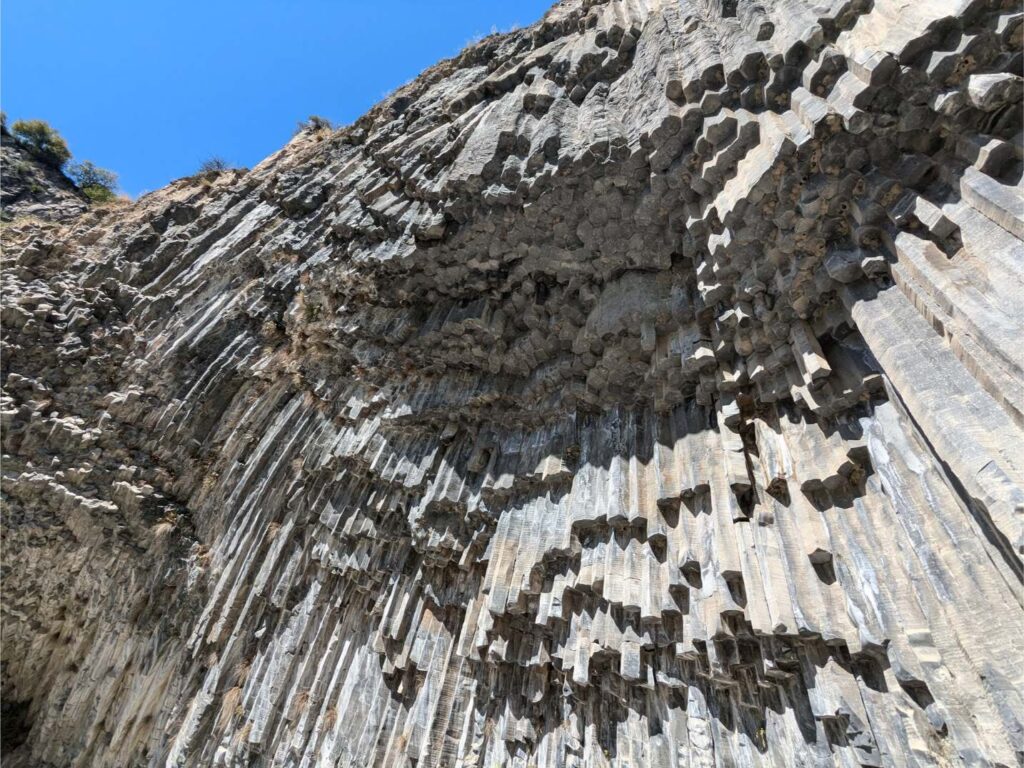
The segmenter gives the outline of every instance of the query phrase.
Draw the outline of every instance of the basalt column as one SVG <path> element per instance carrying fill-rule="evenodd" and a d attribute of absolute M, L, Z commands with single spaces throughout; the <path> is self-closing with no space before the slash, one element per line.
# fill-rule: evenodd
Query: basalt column
<path fill-rule="evenodd" d="M 1013 3 L 971 0 L 564 0 L 533 27 L 490 37 L 426 71 L 350 126 L 336 131 L 313 125 L 250 172 L 218 171 L 178 181 L 129 205 L 93 207 L 68 219 L 21 215 L 3 227 L 3 744 L 12 766 L 232 766 L 476 768 L 1018 766 L 1024 754 L 1022 531 L 1024 509 L 1024 205 L 1022 201 L 1022 15 Z"/>

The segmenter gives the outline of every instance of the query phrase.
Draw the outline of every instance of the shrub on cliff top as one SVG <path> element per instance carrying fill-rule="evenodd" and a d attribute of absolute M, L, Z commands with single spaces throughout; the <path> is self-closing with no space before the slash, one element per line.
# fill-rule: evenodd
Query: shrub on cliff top
<path fill-rule="evenodd" d="M 41 160 L 59 169 L 70 159 L 71 153 L 65 141 L 56 130 L 43 120 L 18 120 L 13 123 L 11 130 L 27 147 L 34 154 Z"/>
<path fill-rule="evenodd" d="M 296 134 L 304 131 L 315 132 L 323 130 L 333 130 L 335 125 L 328 119 L 318 115 L 312 115 L 305 121 L 298 122 Z"/>
<path fill-rule="evenodd" d="M 95 202 L 108 202 L 116 198 L 115 190 L 117 186 L 117 176 L 114 172 L 98 167 L 89 160 L 70 166 L 68 173 L 85 195 Z"/>
<path fill-rule="evenodd" d="M 206 160 L 200 165 L 198 173 L 204 175 L 220 173 L 229 169 L 228 163 L 222 158 L 215 156 Z"/>

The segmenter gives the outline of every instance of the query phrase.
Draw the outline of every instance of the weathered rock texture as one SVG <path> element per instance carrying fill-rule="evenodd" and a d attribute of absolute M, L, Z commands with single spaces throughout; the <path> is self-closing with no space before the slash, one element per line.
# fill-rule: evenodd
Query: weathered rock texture
<path fill-rule="evenodd" d="M 0 217 L 0 221 L 8 221 L 21 216 L 28 216 L 49 220 L 66 220 L 80 215 L 88 209 L 89 200 L 60 169 L 39 161 L 19 139 L 8 132 L 6 126 L 0 125 Z"/>
<path fill-rule="evenodd" d="M 428 71 L 345 131 L 305 132 L 251 172 L 178 182 L 121 210 L 89 212 L 64 225 L 23 220 L 7 227 L 3 282 L 4 692 L 12 765 L 481 766 L 1017 766 L 1023 754 L 1021 520 L 1024 503 L 1024 272 L 1021 251 L 1021 17 L 1010 4 L 960 0 L 566 1 L 531 28 L 491 38 Z"/>

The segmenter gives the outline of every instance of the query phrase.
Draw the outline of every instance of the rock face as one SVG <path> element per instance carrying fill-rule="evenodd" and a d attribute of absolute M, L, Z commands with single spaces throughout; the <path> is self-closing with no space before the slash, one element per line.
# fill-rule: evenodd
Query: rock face
<path fill-rule="evenodd" d="M 4 126 L 0 129 L 0 221 L 9 221 L 22 215 L 51 220 L 66 220 L 80 215 L 88 209 L 89 201 L 67 177 L 58 169 L 41 162 L 14 136 L 9 133 Z"/>
<path fill-rule="evenodd" d="M 64 224 L 24 220 L 3 229 L 3 675 L 5 760 L 31 766 L 659 766 L 1018 766 L 1024 747 L 1021 526 L 1024 513 L 1024 270 L 1021 259 L 1021 16 L 1011 4 L 960 0 L 610 0 L 566 0 L 532 28 L 490 38 L 425 73 L 344 131 L 307 131 L 250 172 L 180 181 L 121 210 L 90 211 Z"/>

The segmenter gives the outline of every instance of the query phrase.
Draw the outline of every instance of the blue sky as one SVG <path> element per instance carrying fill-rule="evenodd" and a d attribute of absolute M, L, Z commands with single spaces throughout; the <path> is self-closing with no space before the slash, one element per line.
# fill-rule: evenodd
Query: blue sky
<path fill-rule="evenodd" d="M 3 0 L 0 46 L 0 102 L 9 119 L 44 118 L 64 135 L 76 160 L 88 159 L 119 174 L 122 190 L 134 196 L 194 172 L 202 161 L 216 154 L 234 165 L 252 166 L 287 142 L 299 120 L 316 113 L 342 124 L 353 121 L 386 94 L 438 60 L 456 54 L 473 38 L 540 19 L 552 0 L 180 0 Z"/>

